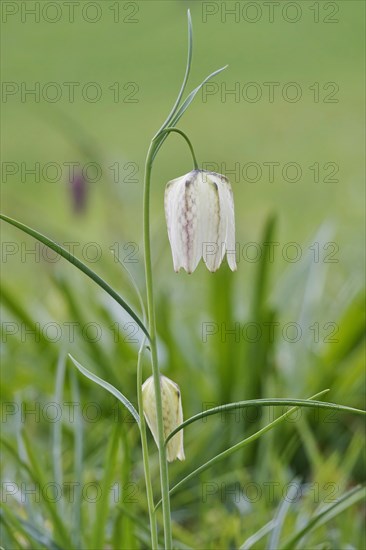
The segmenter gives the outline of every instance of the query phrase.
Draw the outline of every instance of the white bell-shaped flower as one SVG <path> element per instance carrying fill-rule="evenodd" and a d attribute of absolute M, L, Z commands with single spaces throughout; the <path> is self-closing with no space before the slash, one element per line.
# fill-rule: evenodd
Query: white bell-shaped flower
<path fill-rule="evenodd" d="M 163 417 L 164 439 L 179 425 L 183 422 L 183 416 L 181 396 L 179 386 L 167 377 L 160 375 L 160 381 L 162 401 Z M 158 429 L 156 411 L 156 402 L 153 376 L 150 376 L 144 383 L 142 387 L 142 394 L 144 415 L 156 443 L 158 446 Z M 170 439 L 166 448 L 168 462 L 174 461 L 177 457 L 181 461 L 185 459 L 183 444 L 183 430 L 180 430 L 177 434 Z"/>
<path fill-rule="evenodd" d="M 167 184 L 165 192 L 165 209 L 168 233 L 170 244 L 172 250 L 174 269 L 177 273 L 182 267 L 189 273 L 193 273 L 202 257 L 210 272 L 214 272 L 219 268 L 226 252 L 229 266 L 232 271 L 236 271 L 235 236 L 235 224 L 233 194 L 229 180 L 221 174 L 200 170 L 194 170 L 189 173 L 171 181 Z"/>

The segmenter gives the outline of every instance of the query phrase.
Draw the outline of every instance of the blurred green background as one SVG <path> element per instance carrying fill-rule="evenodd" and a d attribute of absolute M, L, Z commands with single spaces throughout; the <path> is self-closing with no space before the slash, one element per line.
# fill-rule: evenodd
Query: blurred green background
<path fill-rule="evenodd" d="M 194 275 L 174 274 L 165 224 L 163 202 L 165 183 L 192 170 L 189 152 L 178 136 L 171 136 L 162 148 L 153 170 L 151 223 L 161 367 L 163 372 L 180 384 L 186 417 L 200 411 L 205 404 L 261 397 L 305 397 L 330 386 L 330 401 L 363 408 L 364 184 L 364 4 L 360 1 L 275 3 L 271 8 L 267 2 L 150 1 L 130 2 L 76 2 L 73 23 L 66 3 L 38 2 L 2 2 L 2 211 L 62 243 L 75 243 L 74 253 L 88 263 L 85 251 L 92 242 L 102 254 L 88 264 L 138 308 L 138 302 L 125 274 L 108 249 L 114 247 L 143 290 L 142 221 L 142 191 L 144 162 L 149 142 L 172 108 L 183 77 L 186 58 L 186 9 L 191 8 L 194 32 L 193 63 L 187 93 L 218 67 L 229 65 L 195 100 L 179 124 L 194 144 L 199 163 L 212 163 L 232 180 L 235 202 L 239 270 L 233 275 L 225 267 L 213 276 L 201 264 Z M 51 262 L 25 252 L 36 249 L 35 242 L 2 222 L 3 323 L 16 323 L 17 334 L 3 333 L 3 401 L 46 402 L 54 393 L 56 362 L 61 350 L 80 358 L 86 367 L 110 380 L 135 402 L 136 344 L 128 341 L 127 319 L 98 288 L 64 261 Z M 230 462 L 226 471 L 208 472 L 207 480 L 229 479 L 291 480 L 293 474 L 320 484 L 336 482 L 340 492 L 365 477 L 360 456 L 362 422 L 338 415 L 336 424 L 308 421 L 263 439 L 263 445 Z M 177 540 L 193 547 L 234 548 L 273 517 L 273 502 L 262 502 L 247 511 L 218 500 L 205 507 L 197 486 L 176 500 Z M 193 427 L 186 437 L 186 463 L 172 465 L 172 480 L 178 479 L 244 433 L 240 422 L 217 424 L 210 420 L 204 427 Z M 107 411 L 92 431 L 85 424 L 85 477 L 98 477 L 109 432 L 111 398 L 85 380 L 80 380 L 81 399 L 103 403 Z M 87 184 L 86 210 L 75 214 L 66 162 L 100 165 L 101 177 Z M 225 334 L 225 329 L 242 328 L 248 323 L 280 323 L 273 342 L 265 331 L 257 342 Z M 363 544 L 360 516 L 349 514 L 334 539 L 334 544 Z M 49 425 L 30 421 L 26 426 L 49 467 Z M 53 343 L 42 334 L 39 342 L 23 332 L 22 325 L 43 327 L 52 321 L 61 327 L 61 338 Z M 132 462 L 125 471 L 142 484 L 139 446 L 130 426 L 126 427 Z M 3 424 L 5 436 L 15 445 L 14 433 L 26 425 L 15 414 Z M 100 326 L 102 338 L 93 344 L 79 329 L 91 322 Z M 286 323 L 295 323 L 303 330 L 300 340 L 293 343 L 281 333 Z M 299 181 L 286 181 L 286 172 L 282 171 L 288 163 L 297 163 L 301 170 Z M 300 261 L 286 259 L 287 244 L 296 242 Z M 127 547 L 140 547 L 141 539 L 131 527 Z M 67 472 L 73 438 L 68 434 L 64 467 Z M 12 464 L 4 466 L 4 477 L 20 479 Z M 211 323 L 217 332 L 203 341 L 204 323 Z M 40 180 L 23 172 L 39 162 Z M 71 322 L 80 323 L 72 340 L 64 325 Z M 268 240 L 276 243 L 273 262 L 265 252 Z M 262 257 L 255 262 L 248 242 L 261 249 Z M 95 82 L 101 96 L 96 102 L 88 100 L 96 88 L 87 84 Z M 25 10 L 38 3 L 39 21 Z M 277 163 L 272 182 L 268 176 L 268 163 Z M 75 101 L 69 101 L 69 83 L 75 83 Z M 39 86 L 39 98 L 21 92 Z M 110 326 L 120 322 L 118 343 Z M 52 183 L 55 172 L 46 163 L 54 163 L 61 171 Z M 263 174 L 256 182 L 252 170 L 259 166 Z M 273 101 L 269 96 L 269 82 L 275 83 Z M 212 530 L 212 539 L 202 533 L 202 526 Z M 227 533 L 217 530 L 226 517 Z M 52 102 L 54 90 L 62 91 L 60 99 Z M 314 177 L 315 163 L 319 166 L 319 181 Z M 249 523 L 237 519 L 251 513 Z M 120 166 L 117 182 L 112 167 Z M 256 89 L 261 94 L 257 102 L 252 101 Z M 189 537 L 200 531 L 196 544 Z M 295 88 L 300 100 L 291 102 Z M 324 540 L 331 540 L 324 527 Z M 335 340 L 328 338 L 334 328 Z"/>

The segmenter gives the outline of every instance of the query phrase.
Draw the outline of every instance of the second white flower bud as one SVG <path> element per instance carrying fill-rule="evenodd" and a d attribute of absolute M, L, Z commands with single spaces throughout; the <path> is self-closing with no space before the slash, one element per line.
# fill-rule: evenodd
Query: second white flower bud
<path fill-rule="evenodd" d="M 167 377 L 160 375 L 160 381 L 163 415 L 164 438 L 166 438 L 177 426 L 183 422 L 183 416 L 181 396 L 179 386 Z M 158 428 L 156 412 L 156 401 L 154 383 L 152 375 L 144 383 L 142 387 L 142 392 L 144 416 L 156 443 L 158 446 Z M 183 430 L 180 430 L 175 436 L 171 438 L 167 444 L 167 458 L 169 462 L 173 461 L 178 458 L 181 461 L 185 459 L 183 444 Z"/>

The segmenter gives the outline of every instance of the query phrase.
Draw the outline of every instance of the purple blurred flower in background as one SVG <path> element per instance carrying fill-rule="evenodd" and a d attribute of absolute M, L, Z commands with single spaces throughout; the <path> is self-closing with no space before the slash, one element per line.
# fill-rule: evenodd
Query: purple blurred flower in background
<path fill-rule="evenodd" d="M 73 211 L 77 214 L 84 212 L 86 208 L 87 197 L 88 191 L 88 183 L 81 171 L 75 171 L 72 178 L 70 182 L 71 196 Z"/>

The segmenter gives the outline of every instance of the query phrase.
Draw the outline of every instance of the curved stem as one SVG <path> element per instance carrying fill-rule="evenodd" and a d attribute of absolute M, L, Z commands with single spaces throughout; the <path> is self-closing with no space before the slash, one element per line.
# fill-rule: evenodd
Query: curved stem
<path fill-rule="evenodd" d="M 173 127 L 168 127 L 161 131 L 161 133 L 156 137 L 159 138 L 162 134 L 174 132 L 177 133 L 183 137 L 188 145 L 190 149 L 194 165 L 194 169 L 197 170 L 198 168 L 198 164 L 194 151 L 192 144 L 187 135 L 181 130 L 177 128 Z"/>
<path fill-rule="evenodd" d="M 145 343 L 145 338 L 144 336 L 138 353 L 137 372 L 137 387 L 138 407 L 140 418 L 140 433 L 142 448 L 143 462 L 146 488 L 147 500 L 149 515 L 151 535 L 152 550 L 158 550 L 158 537 L 157 530 L 156 513 L 154 507 L 154 502 L 149 461 L 147 440 L 146 431 L 146 424 L 143 411 L 142 388 L 142 356 Z"/>
<path fill-rule="evenodd" d="M 160 474 L 164 529 L 165 550 L 170 550 L 172 547 L 172 540 L 170 510 L 169 486 L 168 469 L 164 434 L 161 390 L 157 351 L 155 314 L 154 305 L 150 234 L 150 187 L 151 173 L 154 151 L 156 144 L 153 139 L 150 145 L 146 160 L 145 169 L 144 187 L 143 208 L 145 271 L 147 299 L 147 307 L 149 330 L 149 335 L 152 363 L 152 367 L 156 404 Z"/>

